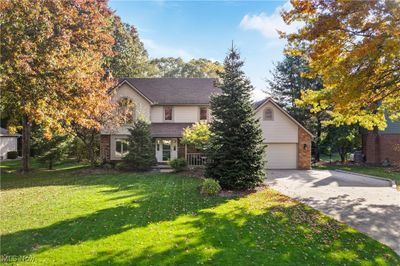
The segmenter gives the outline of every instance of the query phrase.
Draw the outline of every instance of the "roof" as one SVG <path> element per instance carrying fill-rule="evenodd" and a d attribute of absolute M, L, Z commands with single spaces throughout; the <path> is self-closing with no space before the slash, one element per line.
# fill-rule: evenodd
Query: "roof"
<path fill-rule="evenodd" d="M 18 137 L 22 135 L 19 134 L 10 134 L 8 130 L 5 129 L 0 127 L 0 137 Z"/>
<path fill-rule="evenodd" d="M 307 132 L 311 137 L 314 137 L 312 133 L 308 130 L 301 124 L 289 114 L 272 99 L 272 97 L 267 97 L 266 99 L 254 103 L 254 107 L 255 111 L 256 111 L 267 103 L 269 102 L 271 103 L 278 109 L 283 113 L 292 121 Z"/>
<path fill-rule="evenodd" d="M 209 104 L 210 96 L 216 93 L 221 93 L 220 89 L 214 86 L 215 79 L 211 78 L 121 78 L 117 87 L 118 87 L 125 83 L 126 83 L 135 89 L 153 104 Z"/>
<path fill-rule="evenodd" d="M 150 127 L 151 131 L 151 136 L 154 137 L 182 137 L 183 129 L 192 125 L 194 123 L 151 123 Z"/>
<path fill-rule="evenodd" d="M 255 109 L 256 109 L 260 106 L 267 101 L 268 98 L 266 98 L 264 99 L 253 103 L 254 110 Z"/>
<path fill-rule="evenodd" d="M 387 127 L 382 131 L 379 132 L 382 134 L 400 134 L 400 121 L 394 121 L 390 119 L 387 113 L 385 113 L 386 121 L 387 123 Z"/>

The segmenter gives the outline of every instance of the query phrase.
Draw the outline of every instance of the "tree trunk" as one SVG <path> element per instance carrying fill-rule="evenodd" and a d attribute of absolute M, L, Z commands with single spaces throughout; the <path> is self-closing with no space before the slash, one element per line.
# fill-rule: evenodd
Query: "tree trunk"
<path fill-rule="evenodd" d="M 89 144 L 88 147 L 89 157 L 92 168 L 93 167 L 95 166 L 95 161 L 94 150 L 91 144 Z"/>
<path fill-rule="evenodd" d="M 31 125 L 29 121 L 27 116 L 23 116 L 22 121 L 22 162 L 21 160 L 22 165 L 22 169 L 21 169 L 23 173 L 29 172 L 31 170 L 30 157 L 30 145 L 31 129 Z"/>
<path fill-rule="evenodd" d="M 321 121 L 318 116 L 317 119 L 317 137 L 315 143 L 316 148 L 315 151 L 315 161 L 318 162 L 320 161 L 320 156 L 319 145 L 321 137 L 322 131 L 322 126 Z"/>
<path fill-rule="evenodd" d="M 345 161 L 346 156 L 346 152 L 345 149 L 340 148 L 339 151 L 339 153 L 341 160 L 342 165 Z"/>

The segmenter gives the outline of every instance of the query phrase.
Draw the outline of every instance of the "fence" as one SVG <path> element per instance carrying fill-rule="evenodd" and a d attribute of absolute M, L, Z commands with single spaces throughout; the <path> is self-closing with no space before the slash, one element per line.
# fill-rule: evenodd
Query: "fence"
<path fill-rule="evenodd" d="M 204 166 L 207 162 L 207 157 L 202 153 L 187 153 L 187 157 L 186 159 L 189 166 Z"/>

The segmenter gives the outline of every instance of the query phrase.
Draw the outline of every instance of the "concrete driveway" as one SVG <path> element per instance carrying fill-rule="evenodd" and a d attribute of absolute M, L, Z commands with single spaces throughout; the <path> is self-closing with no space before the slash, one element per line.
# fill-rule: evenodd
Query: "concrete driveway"
<path fill-rule="evenodd" d="M 390 186 L 390 182 L 342 172 L 323 170 L 310 170 L 306 171 L 294 170 L 268 170 L 265 183 L 274 189 L 288 196 L 298 200 L 328 215 L 353 227 L 379 241 L 389 246 L 400 255 L 400 192 Z"/>

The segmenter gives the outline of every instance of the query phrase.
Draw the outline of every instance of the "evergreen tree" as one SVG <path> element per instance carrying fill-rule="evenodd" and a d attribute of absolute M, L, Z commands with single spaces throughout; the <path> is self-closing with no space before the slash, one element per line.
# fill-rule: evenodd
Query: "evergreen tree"
<path fill-rule="evenodd" d="M 294 56 L 286 55 L 283 61 L 277 63 L 274 70 L 272 73 L 272 79 L 267 80 L 268 88 L 266 92 L 276 99 L 281 106 L 292 116 L 315 135 L 312 145 L 313 145 L 312 153 L 316 161 L 319 161 L 321 136 L 324 130 L 321 122 L 327 118 L 326 112 L 314 113 L 310 113 L 310 107 L 300 106 L 296 105 L 296 100 L 300 99 L 301 91 L 304 91 L 308 89 L 317 90 L 321 90 L 323 86 L 321 80 L 316 78 L 309 78 L 304 75 L 309 72 L 309 68 L 307 60 L 300 56 Z"/>
<path fill-rule="evenodd" d="M 112 75 L 117 78 L 126 77 L 145 77 L 153 75 L 156 71 L 155 66 L 151 65 L 145 48 L 139 37 L 138 33 L 135 27 L 131 25 L 122 22 L 118 16 L 113 16 L 112 34 L 115 41 L 113 48 L 114 56 L 108 58 L 108 62 Z"/>
<path fill-rule="evenodd" d="M 128 163 L 129 167 L 138 170 L 149 170 L 155 163 L 154 145 L 151 137 L 150 128 L 149 124 L 145 120 L 139 119 L 135 121 L 133 127 L 129 129 L 130 133 L 129 140 L 128 153 L 125 157 L 124 160 Z"/>
<path fill-rule="evenodd" d="M 51 139 L 47 139 L 43 137 L 43 128 L 39 127 L 34 127 L 35 131 L 33 132 L 32 139 L 32 149 L 35 153 L 38 161 L 42 163 L 47 164 L 48 169 L 51 170 L 53 169 L 54 163 L 58 162 L 68 157 L 69 152 L 69 148 L 72 141 L 72 137 L 68 135 L 64 135 L 54 134 Z"/>
<path fill-rule="evenodd" d="M 207 150 L 209 160 L 211 161 L 207 164 L 206 175 L 218 180 L 223 188 L 232 189 L 246 189 L 253 188 L 257 185 L 262 182 L 265 176 L 264 165 L 264 147 L 261 129 L 255 117 L 251 99 L 251 92 L 253 88 L 241 69 L 243 65 L 237 50 L 232 47 L 224 61 L 224 73 L 220 73 L 222 83 L 218 86 L 222 89 L 222 93 L 211 98 L 211 108 L 213 116 L 213 120 L 210 125 L 211 136 L 210 139 L 210 146 Z"/>

